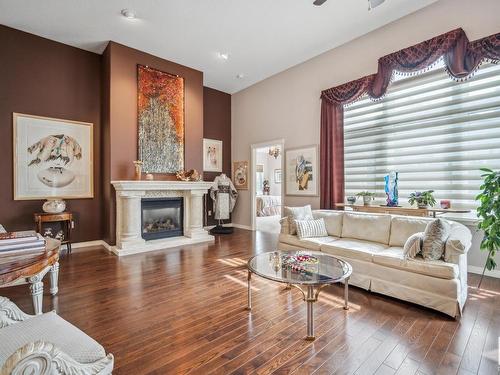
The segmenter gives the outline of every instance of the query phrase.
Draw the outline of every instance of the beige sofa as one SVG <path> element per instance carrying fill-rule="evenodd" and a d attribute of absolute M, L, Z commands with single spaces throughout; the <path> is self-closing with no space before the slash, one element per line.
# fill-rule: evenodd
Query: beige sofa
<path fill-rule="evenodd" d="M 449 220 L 451 231 L 446 243 L 444 259 L 436 261 L 426 261 L 419 257 L 412 259 L 405 259 L 403 255 L 403 247 L 407 239 L 414 233 L 424 231 L 427 224 L 432 218 L 400 216 L 385 214 L 371 214 L 329 210 L 315 210 L 312 217 L 324 219 L 329 237 L 301 239 L 289 233 L 288 217 L 281 219 L 281 232 L 278 246 L 280 250 L 288 250 L 305 249 L 325 252 L 345 260 L 351 264 L 353 268 L 350 284 L 372 291 L 415 303 L 455 317 L 461 313 L 467 298 L 467 252 L 471 245 L 471 233 L 465 226 Z"/>

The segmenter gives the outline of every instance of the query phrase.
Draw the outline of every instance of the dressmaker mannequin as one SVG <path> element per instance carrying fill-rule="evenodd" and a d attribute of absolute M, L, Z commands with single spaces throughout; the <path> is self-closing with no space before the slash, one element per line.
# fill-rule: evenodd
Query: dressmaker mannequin
<path fill-rule="evenodd" d="M 218 225 L 210 230 L 210 234 L 227 234 L 233 232 L 233 227 L 223 227 L 223 220 L 230 220 L 230 214 L 234 208 L 238 194 L 231 180 L 223 173 L 216 177 L 212 186 L 210 189 L 210 196 L 214 202 L 214 218 L 218 221 Z"/>

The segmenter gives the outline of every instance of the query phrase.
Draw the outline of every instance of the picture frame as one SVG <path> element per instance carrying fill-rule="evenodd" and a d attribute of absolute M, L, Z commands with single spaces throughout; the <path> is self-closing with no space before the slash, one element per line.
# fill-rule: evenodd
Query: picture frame
<path fill-rule="evenodd" d="M 54 198 L 63 199 L 94 198 L 93 143 L 93 124 L 91 123 L 17 113 L 13 113 L 13 166 L 14 200 L 34 200 Z"/>
<path fill-rule="evenodd" d="M 280 169 L 275 169 L 274 172 L 274 183 L 279 184 L 281 184 L 282 180 L 282 170 Z"/>
<path fill-rule="evenodd" d="M 142 161 L 142 170 L 152 173 L 173 174 L 184 169 L 185 159 L 185 85 L 184 78 L 177 75 L 161 71 L 151 67 L 137 64 L 137 116 L 138 128 L 137 146 L 138 160 Z"/>
<path fill-rule="evenodd" d="M 241 190 L 248 190 L 249 186 L 249 165 L 248 161 L 234 161 L 233 164 L 233 183 L 236 189 Z"/>
<path fill-rule="evenodd" d="M 223 141 L 217 140 L 204 138 L 203 141 L 203 171 L 212 172 L 222 172 L 223 165 L 222 154 Z"/>
<path fill-rule="evenodd" d="M 319 164 L 318 145 L 311 145 L 309 146 L 299 147 L 285 150 L 285 177 L 286 179 L 285 194 L 293 196 L 319 196 Z"/>

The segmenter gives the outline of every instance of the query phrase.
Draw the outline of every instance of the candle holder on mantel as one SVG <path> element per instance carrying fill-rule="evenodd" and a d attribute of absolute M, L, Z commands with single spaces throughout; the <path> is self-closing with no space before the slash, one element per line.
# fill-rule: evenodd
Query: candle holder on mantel
<path fill-rule="evenodd" d="M 133 163 L 135 167 L 135 179 L 137 180 L 141 180 L 142 178 L 142 168 L 143 162 L 140 160 L 135 160 L 137 161 L 133 161 Z"/>

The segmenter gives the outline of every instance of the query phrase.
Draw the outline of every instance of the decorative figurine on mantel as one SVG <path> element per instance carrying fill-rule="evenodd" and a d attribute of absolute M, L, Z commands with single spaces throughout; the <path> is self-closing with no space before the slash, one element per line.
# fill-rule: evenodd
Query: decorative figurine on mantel
<path fill-rule="evenodd" d="M 181 170 L 176 173 L 176 176 L 179 180 L 188 182 L 189 181 L 201 181 L 201 176 L 199 172 L 195 169 L 192 169 L 187 171 L 185 170 Z"/>
<path fill-rule="evenodd" d="M 223 227 L 223 220 L 227 220 L 230 219 L 230 214 L 233 210 L 237 199 L 238 193 L 230 179 L 223 173 L 216 177 L 210 190 L 210 196 L 214 202 L 215 219 L 218 220 L 218 225 L 210 230 L 210 234 L 229 234 L 233 232 L 233 227 Z"/>
<path fill-rule="evenodd" d="M 142 178 L 142 168 L 143 162 L 140 160 L 135 160 L 137 161 L 133 161 L 133 163 L 135 167 L 135 180 L 141 180 Z"/>

